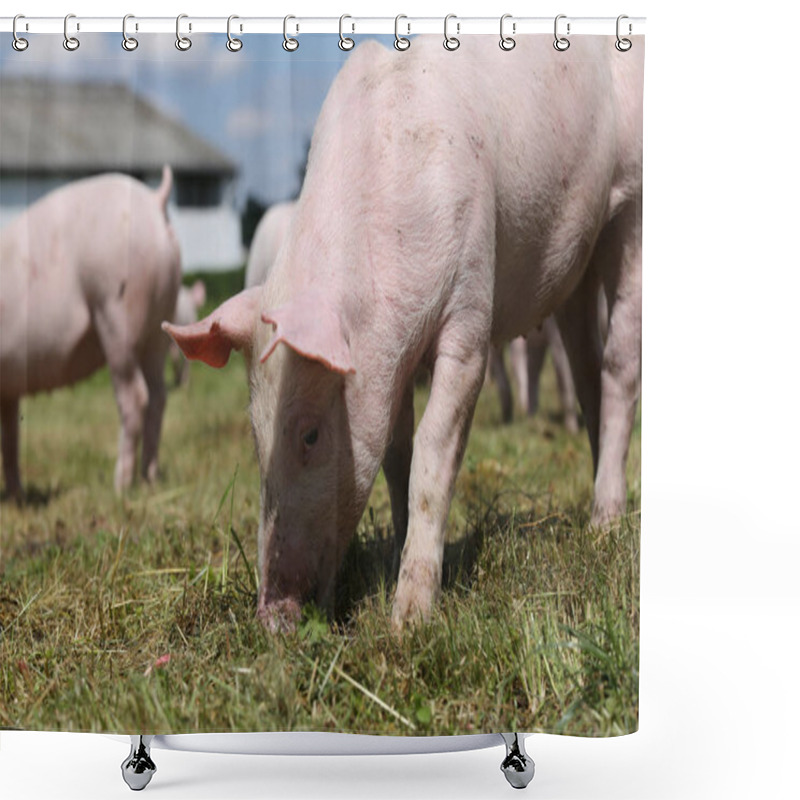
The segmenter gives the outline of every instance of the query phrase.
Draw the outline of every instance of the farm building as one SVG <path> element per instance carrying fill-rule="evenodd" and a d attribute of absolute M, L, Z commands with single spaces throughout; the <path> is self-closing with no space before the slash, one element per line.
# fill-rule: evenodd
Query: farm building
<path fill-rule="evenodd" d="M 74 180 L 105 172 L 125 172 L 153 186 L 160 182 L 163 163 L 171 166 L 175 179 L 168 211 L 180 242 L 184 272 L 232 269 L 243 261 L 239 216 L 234 206 L 234 182 L 237 166 L 226 155 L 122 84 L 94 82 L 59 82 L 3 77 L 0 84 L 0 228 L 47 192 Z"/>

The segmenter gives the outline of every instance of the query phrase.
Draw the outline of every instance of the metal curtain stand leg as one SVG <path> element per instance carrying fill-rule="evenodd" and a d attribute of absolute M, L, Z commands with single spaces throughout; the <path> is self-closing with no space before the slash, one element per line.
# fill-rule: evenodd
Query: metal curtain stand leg
<path fill-rule="evenodd" d="M 535 767 L 533 760 L 525 751 L 523 737 L 516 733 L 503 733 L 502 736 L 506 746 L 506 756 L 500 767 L 510 785 L 517 789 L 524 789 L 534 777 Z"/>
<path fill-rule="evenodd" d="M 155 737 L 151 735 L 130 735 L 131 743 L 130 753 L 121 766 L 123 778 L 128 786 L 135 791 L 140 791 L 148 785 L 156 771 L 156 766 L 151 757 L 151 743 Z M 501 735 L 506 747 L 506 756 L 501 764 L 501 770 L 512 787 L 518 789 L 526 788 L 534 776 L 535 766 L 533 760 L 525 751 L 523 734 L 511 733 L 502 733 Z M 243 746 L 240 742 L 235 749 L 223 748 L 219 750 L 206 748 L 212 746 L 207 744 L 197 752 L 271 752 L 269 746 L 264 747 L 263 751 L 259 748 L 239 750 Z M 489 746 L 494 736 L 489 736 L 489 743 L 480 744 L 479 747 Z M 194 750 L 196 748 L 178 747 L 176 749 Z M 359 752 L 348 750 L 348 754 Z M 171 737 L 180 740 L 182 736 Z M 415 749 L 405 752 L 417 752 Z M 403 752 L 390 750 L 387 752 Z M 297 750 L 297 744 L 292 746 Z"/>
<path fill-rule="evenodd" d="M 150 755 L 150 746 L 153 736 L 139 735 L 131 735 L 131 748 L 130 753 L 121 766 L 123 779 L 132 790 L 139 791 L 147 786 L 156 770 L 156 766 Z"/>

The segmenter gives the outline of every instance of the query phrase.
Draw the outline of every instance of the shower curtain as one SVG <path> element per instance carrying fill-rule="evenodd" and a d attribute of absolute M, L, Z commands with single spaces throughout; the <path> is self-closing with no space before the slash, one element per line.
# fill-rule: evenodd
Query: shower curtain
<path fill-rule="evenodd" d="M 0 531 L 0 728 L 157 733 L 315 731 L 421 736 L 522 730 L 609 737 L 638 727 L 641 278 L 641 115 L 644 38 L 625 50 L 613 36 L 522 36 L 406 37 L 240 34 L 234 20 L 231 35 L 150 34 L 122 47 L 119 34 L 32 37 L 25 51 L 3 45 L 0 61 L 0 374 L 4 474 Z"/>

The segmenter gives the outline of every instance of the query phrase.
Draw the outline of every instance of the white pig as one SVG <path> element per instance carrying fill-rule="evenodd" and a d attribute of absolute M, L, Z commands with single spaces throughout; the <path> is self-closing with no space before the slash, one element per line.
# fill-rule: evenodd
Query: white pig
<path fill-rule="evenodd" d="M 165 326 L 187 355 L 221 368 L 233 349 L 242 350 L 248 362 L 252 424 L 261 474 L 258 614 L 271 630 L 294 626 L 307 599 L 328 605 L 342 556 L 355 531 L 381 463 L 388 481 L 396 541 L 403 548 L 391 615 L 395 625 L 428 616 L 440 591 L 446 520 L 492 341 L 506 341 L 539 325 L 557 308 L 596 462 L 593 521 L 601 524 L 624 512 L 626 504 L 625 462 L 640 385 L 640 254 L 642 42 L 620 54 L 607 37 L 580 37 L 567 52 L 556 52 L 550 36 L 526 36 L 511 53 L 499 50 L 496 37 L 465 37 L 458 51 L 446 52 L 439 38 L 417 38 L 408 52 L 396 53 L 372 41 L 359 45 L 335 79 L 316 124 L 304 186 L 286 240 L 264 285 L 244 290 L 192 327 Z M 413 378 L 420 362 L 432 369 L 431 395 L 414 436 Z M 596 298 L 600 284 L 608 294 L 610 325 L 604 348 L 598 331 Z"/>
<path fill-rule="evenodd" d="M 118 491 L 130 485 L 134 474 L 138 441 L 142 439 L 141 471 L 147 481 L 156 477 L 159 437 L 166 396 L 163 371 L 169 340 L 160 329 L 161 320 L 172 315 L 180 280 L 180 256 L 176 237 L 165 213 L 172 182 L 172 171 L 165 165 L 160 186 L 155 191 L 124 175 L 110 174 L 74 182 L 43 197 L 0 232 L 0 400 L 3 466 L 7 492 L 21 500 L 23 493 L 18 464 L 20 397 L 76 383 L 108 363 L 121 422 L 118 455 L 113 483 Z"/>
<path fill-rule="evenodd" d="M 245 276 L 245 288 L 262 285 L 270 269 L 276 258 L 281 245 L 285 237 L 296 206 L 295 201 L 273 204 L 263 216 L 257 227 L 251 244 Z"/>
<path fill-rule="evenodd" d="M 538 409 L 540 377 L 548 347 L 550 349 L 565 426 L 568 432 L 577 433 L 579 428 L 575 390 L 567 354 L 555 318 L 550 315 L 541 327 L 530 331 L 526 336 L 513 339 L 509 345 L 511 367 L 515 380 L 520 406 L 525 415 L 534 416 Z M 513 415 L 513 397 L 511 385 L 504 361 L 503 345 L 495 345 L 490 349 L 488 370 L 497 385 L 501 404 L 502 419 L 505 424 L 511 422 Z"/>
<path fill-rule="evenodd" d="M 172 321 L 178 325 L 188 325 L 197 321 L 199 309 L 206 303 L 206 288 L 203 280 L 196 280 L 191 287 L 180 285 Z M 174 341 L 170 341 L 168 355 L 172 366 L 175 386 L 187 385 L 189 377 L 188 363 Z"/>

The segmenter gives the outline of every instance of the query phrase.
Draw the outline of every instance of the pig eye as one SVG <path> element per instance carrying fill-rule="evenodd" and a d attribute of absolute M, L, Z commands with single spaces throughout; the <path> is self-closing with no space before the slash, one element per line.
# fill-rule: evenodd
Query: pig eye
<path fill-rule="evenodd" d="M 318 441 L 319 433 L 318 428 L 313 428 L 303 435 L 303 441 L 306 447 L 310 447 L 314 445 Z"/>

